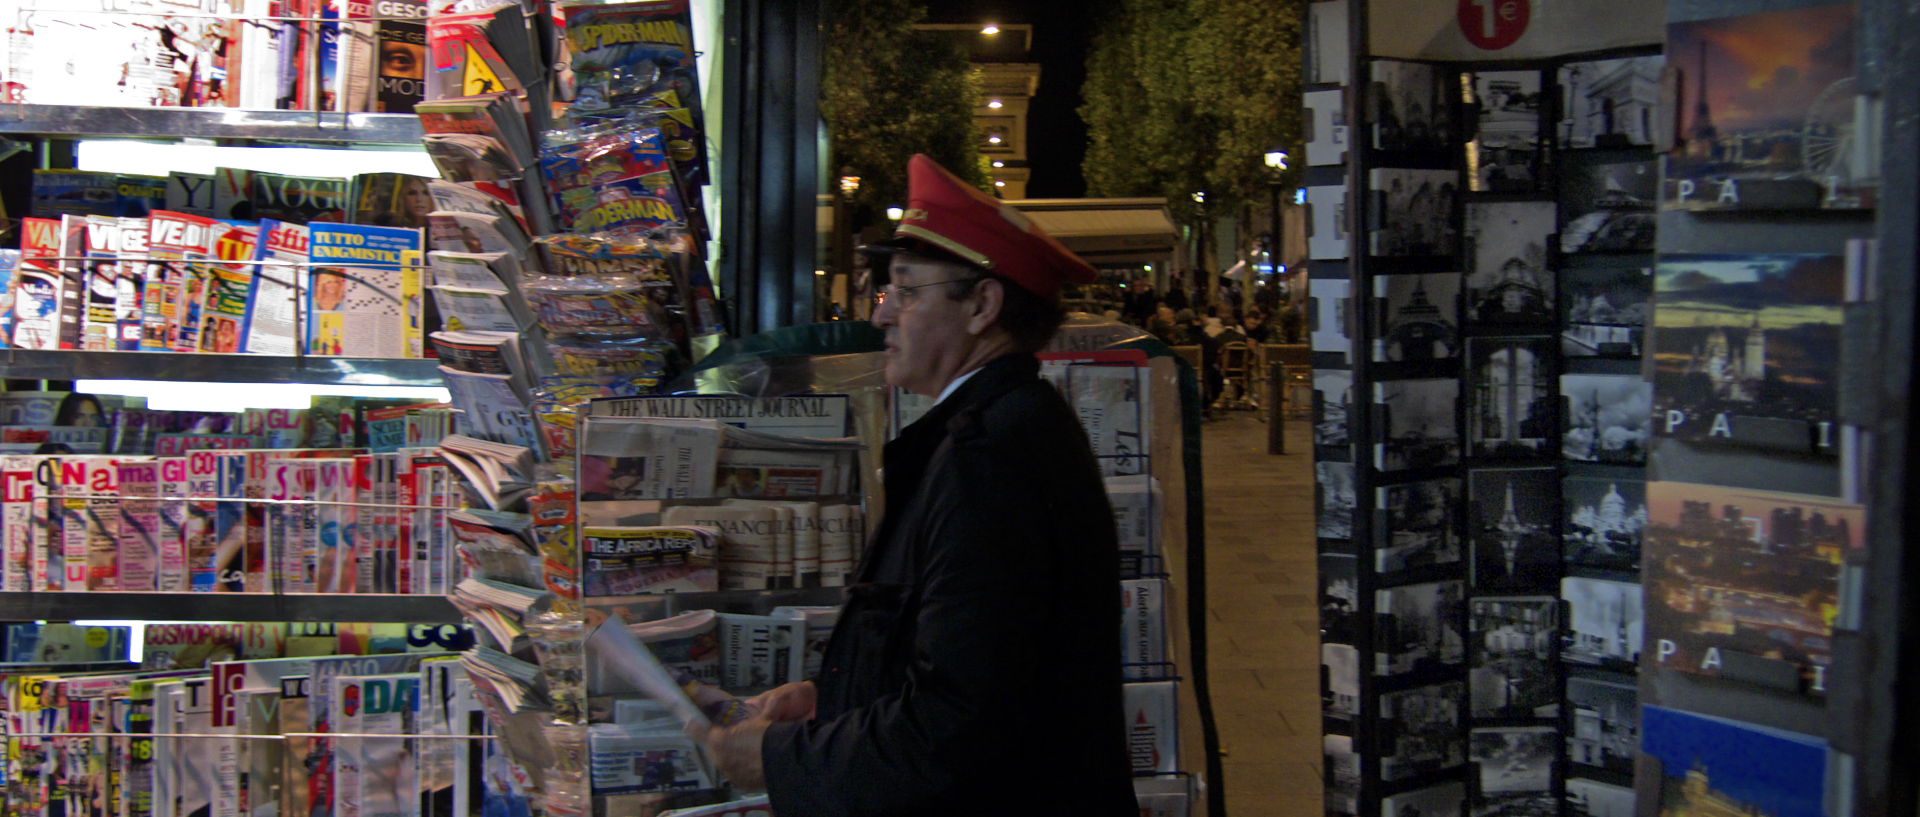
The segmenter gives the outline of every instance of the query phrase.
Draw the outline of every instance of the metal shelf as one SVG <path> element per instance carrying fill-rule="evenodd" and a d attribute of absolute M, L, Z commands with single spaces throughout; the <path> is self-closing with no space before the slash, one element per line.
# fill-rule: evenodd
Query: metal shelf
<path fill-rule="evenodd" d="M 445 597 L 430 595 L 331 594 L 162 593 L 158 592 L 0 592 L 0 621 L 98 619 L 228 621 L 319 621 L 389 623 L 461 623 L 462 616 Z"/>
<path fill-rule="evenodd" d="M 0 377 L 24 379 L 89 379 L 191 381 L 238 383 L 287 383 L 386 386 L 443 386 L 438 360 L 328 357 L 289 357 L 236 354 L 0 349 Z"/>
<path fill-rule="evenodd" d="M 601 608 L 625 607 L 653 618 L 665 617 L 692 610 L 711 609 L 723 612 L 764 615 L 779 606 L 827 606 L 844 604 L 846 587 L 817 587 L 764 590 L 745 590 L 656 594 L 603 597 L 585 597 L 581 601 L 586 607 Z"/>
<path fill-rule="evenodd" d="M 424 136 L 418 117 L 412 114 L 342 113 L 302 111 L 268 111 L 225 108 L 125 108 L 16 104 L 0 104 L 0 133 L 113 137 L 182 137 L 408 144 L 419 144 Z"/>

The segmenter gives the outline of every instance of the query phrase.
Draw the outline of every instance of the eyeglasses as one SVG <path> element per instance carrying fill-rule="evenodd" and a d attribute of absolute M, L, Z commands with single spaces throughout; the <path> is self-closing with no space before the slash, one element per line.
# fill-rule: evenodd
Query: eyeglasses
<path fill-rule="evenodd" d="M 877 309 L 891 300 L 896 301 L 896 308 L 904 308 L 912 299 L 911 292 L 928 287 L 964 282 L 970 284 L 983 279 L 979 277 L 962 277 L 905 286 L 889 284 L 874 294 L 874 307 Z"/>

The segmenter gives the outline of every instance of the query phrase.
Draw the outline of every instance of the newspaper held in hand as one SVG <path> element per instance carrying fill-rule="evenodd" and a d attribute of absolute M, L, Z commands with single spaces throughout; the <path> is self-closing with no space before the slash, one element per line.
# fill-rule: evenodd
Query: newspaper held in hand
<path fill-rule="evenodd" d="M 704 806 L 673 810 L 661 813 L 658 817 L 773 817 L 769 796 L 764 794 L 748 798 Z"/>
<path fill-rule="evenodd" d="M 617 617 L 611 617 L 600 624 L 588 638 L 588 651 L 600 659 L 599 668 L 625 681 L 650 699 L 664 707 L 685 728 L 706 728 L 712 725 L 711 719 L 694 701 L 676 677 L 630 627 Z M 713 612 L 704 611 L 710 634 Z"/>

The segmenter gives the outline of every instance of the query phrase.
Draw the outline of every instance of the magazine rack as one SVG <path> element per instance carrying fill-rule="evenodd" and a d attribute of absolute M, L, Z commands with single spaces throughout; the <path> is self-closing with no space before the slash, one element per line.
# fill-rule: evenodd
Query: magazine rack
<path fill-rule="evenodd" d="M 1310 3 L 1308 198 L 1314 210 L 1312 264 L 1328 814 L 1620 814 L 1731 808 L 1775 812 L 1817 802 L 1830 814 L 1893 814 L 1912 807 L 1916 789 L 1882 760 L 1903 729 L 1884 716 L 1895 664 L 1867 653 L 1897 641 L 1891 612 L 1906 596 L 1899 513 L 1909 453 L 1879 448 L 1911 415 L 1869 395 L 1905 393 L 1913 336 L 1880 316 L 1911 313 L 1913 157 L 1880 141 L 1914 135 L 1880 114 L 1913 71 L 1888 55 L 1887 31 L 1912 23 L 1862 3 L 1782 8 L 1740 0 L 1627 8 L 1615 3 L 1537 5 L 1530 25 L 1474 27 L 1466 5 L 1403 3 Z M 1815 48 L 1835 37 L 1850 44 L 1801 67 L 1807 88 L 1770 88 L 1762 114 L 1732 101 L 1764 72 L 1727 56 L 1727 47 Z M 1811 124 L 1768 143 L 1774 166 L 1750 152 L 1761 119 L 1775 115 Z M 1801 596 L 1761 599 L 1756 584 L 1793 574 Z M 1820 159 L 1831 135 L 1849 142 L 1840 160 Z M 1503 246 L 1514 235 L 1539 238 L 1543 252 Z"/>

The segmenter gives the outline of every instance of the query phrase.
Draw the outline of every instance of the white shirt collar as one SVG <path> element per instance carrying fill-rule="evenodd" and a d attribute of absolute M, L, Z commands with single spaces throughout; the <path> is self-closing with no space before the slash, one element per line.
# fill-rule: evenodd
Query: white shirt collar
<path fill-rule="evenodd" d="M 984 367 L 976 368 L 956 378 L 946 386 L 936 400 L 935 405 L 943 402 L 963 384 L 980 371 Z"/>

